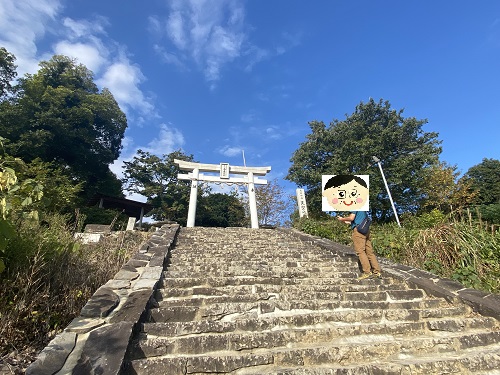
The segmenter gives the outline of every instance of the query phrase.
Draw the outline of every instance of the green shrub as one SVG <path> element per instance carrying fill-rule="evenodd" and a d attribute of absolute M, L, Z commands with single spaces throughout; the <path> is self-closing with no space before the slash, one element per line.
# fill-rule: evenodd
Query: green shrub
<path fill-rule="evenodd" d="M 371 236 L 375 252 L 379 256 L 387 258 L 395 262 L 412 266 L 429 271 L 439 276 L 453 279 L 461 283 L 465 286 L 495 293 L 500 292 L 500 231 L 493 231 L 482 223 L 477 221 L 457 219 L 443 214 L 439 211 L 435 210 L 418 216 L 411 215 L 403 218 L 401 228 L 396 223 L 382 224 L 372 223 Z M 350 229 L 333 218 L 327 221 L 320 221 L 312 219 L 302 219 L 294 222 L 294 226 L 305 233 L 330 239 L 338 243 L 351 244 Z"/>
<path fill-rule="evenodd" d="M 344 244 L 350 244 L 351 240 L 351 232 L 346 224 L 339 221 L 333 217 L 330 219 L 321 221 L 308 218 L 302 218 L 294 223 L 294 227 L 303 232 L 316 236 L 329 239 L 336 242 Z"/>

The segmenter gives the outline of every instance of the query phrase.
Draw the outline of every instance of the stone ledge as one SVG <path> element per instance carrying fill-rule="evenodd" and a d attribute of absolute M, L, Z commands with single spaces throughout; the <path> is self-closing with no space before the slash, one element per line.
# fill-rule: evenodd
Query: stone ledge
<path fill-rule="evenodd" d="M 134 328 L 139 322 L 162 278 L 162 266 L 174 243 L 180 227 L 178 224 L 164 225 L 147 240 L 145 244 L 141 245 L 136 254 L 116 273 L 115 277 L 99 288 L 82 309 L 80 315 L 76 318 L 42 350 L 37 359 L 28 368 L 26 374 L 30 375 L 77 374 L 89 374 L 118 375 L 121 369 L 123 359 Z"/>
<path fill-rule="evenodd" d="M 500 321 L 500 295 L 467 288 L 461 284 L 453 280 L 439 277 L 431 273 L 412 267 L 395 263 L 381 257 L 379 262 L 382 266 L 383 273 L 422 289 L 430 295 L 437 297 L 444 298 L 449 302 L 461 301 L 469 306 L 476 312 L 482 315 L 492 317 Z M 290 233 L 304 241 L 308 241 L 334 253 L 352 257 L 356 257 L 353 248 L 345 245 L 339 244 L 327 239 L 303 233 L 295 229 L 281 228 L 277 228 L 284 232 Z"/>

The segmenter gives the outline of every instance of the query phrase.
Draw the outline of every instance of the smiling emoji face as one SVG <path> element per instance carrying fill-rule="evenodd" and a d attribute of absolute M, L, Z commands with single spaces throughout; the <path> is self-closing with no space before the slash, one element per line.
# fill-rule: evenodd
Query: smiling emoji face
<path fill-rule="evenodd" d="M 338 175 L 328 179 L 330 180 L 326 183 L 322 194 L 326 199 L 328 206 L 337 211 L 357 211 L 367 204 L 369 192 L 366 182 L 358 176 L 342 175 Z"/>

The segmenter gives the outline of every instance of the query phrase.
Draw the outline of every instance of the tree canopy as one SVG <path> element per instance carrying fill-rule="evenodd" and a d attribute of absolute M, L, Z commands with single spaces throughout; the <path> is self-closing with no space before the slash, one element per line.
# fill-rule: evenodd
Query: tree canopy
<path fill-rule="evenodd" d="M 403 117 L 403 110 L 392 109 L 389 102 L 381 100 L 377 102 L 371 99 L 366 103 L 361 102 L 352 114 L 342 121 L 334 120 L 327 126 L 321 121 L 310 121 L 311 132 L 293 154 L 291 160 L 292 164 L 286 178 L 307 189 L 308 204 L 313 214 L 321 213 L 321 176 L 343 174 L 370 175 L 370 209 L 375 216 L 384 221 L 393 215 L 389 199 L 381 176 L 371 156 L 377 156 L 382 162 L 383 169 L 393 198 L 399 211 L 416 211 L 424 197 L 422 192 L 425 170 L 438 162 L 441 149 L 437 133 L 424 131 L 422 127 L 427 121 L 409 117 Z"/>
<path fill-rule="evenodd" d="M 93 73 L 84 66 L 65 56 L 55 55 L 48 61 L 41 62 L 39 71 L 32 75 L 28 74 L 19 80 L 15 95 L 11 100 L 3 102 L 0 113 L 0 135 L 9 140 L 5 146 L 8 153 L 29 162 L 38 158 L 43 161 L 53 163 L 66 171 L 77 183 L 82 182 L 84 191 L 89 195 L 98 190 L 110 194 L 121 194 L 121 187 L 118 180 L 109 170 L 109 165 L 118 158 L 122 147 L 121 143 L 127 124 L 126 118 L 109 90 L 105 88 L 100 92 L 93 81 Z"/>
<path fill-rule="evenodd" d="M 0 100 L 12 91 L 12 82 L 17 75 L 15 61 L 15 56 L 7 51 L 4 47 L 0 47 Z"/>
<path fill-rule="evenodd" d="M 180 168 L 174 163 L 174 159 L 189 161 L 193 161 L 193 155 L 186 155 L 180 149 L 160 157 L 145 151 L 139 149 L 131 161 L 124 162 L 124 176 L 123 180 L 126 190 L 140 194 L 147 197 L 147 202 L 151 204 L 155 207 L 149 214 L 156 220 L 173 220 L 185 225 L 187 221 L 188 205 L 189 201 L 190 187 L 189 181 L 178 180 L 178 175 Z"/>
<path fill-rule="evenodd" d="M 478 211 L 482 218 L 492 223 L 500 224 L 500 160 L 484 158 L 481 163 L 470 168 L 464 176 L 464 178 L 470 185 L 470 189 L 477 194 L 474 202 L 477 206 Z"/>
<path fill-rule="evenodd" d="M 211 193 L 199 197 L 199 199 L 195 223 L 197 226 L 214 227 L 241 227 L 246 225 L 247 221 L 245 215 L 245 210 L 241 202 L 235 194 Z"/>
<path fill-rule="evenodd" d="M 484 158 L 481 163 L 470 168 L 464 176 L 472 183 L 472 188 L 478 191 L 477 201 L 476 202 L 480 204 L 500 204 L 500 160 Z"/>

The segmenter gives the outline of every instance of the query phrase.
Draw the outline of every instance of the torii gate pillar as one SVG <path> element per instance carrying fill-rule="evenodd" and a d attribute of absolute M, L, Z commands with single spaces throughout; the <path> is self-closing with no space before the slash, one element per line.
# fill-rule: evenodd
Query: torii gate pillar
<path fill-rule="evenodd" d="M 191 182 L 191 186 L 190 195 L 188 215 L 187 222 L 187 227 L 194 227 L 195 225 L 195 219 L 197 204 L 197 192 L 199 173 L 199 169 L 195 168 L 192 173 L 194 178 Z"/>
<path fill-rule="evenodd" d="M 191 185 L 189 206 L 187 222 L 187 227 L 195 227 L 195 220 L 197 201 L 197 190 L 199 181 L 218 182 L 228 183 L 247 184 L 248 186 L 249 201 L 251 220 L 251 227 L 256 229 L 259 228 L 258 221 L 257 209 L 255 191 L 255 184 L 267 184 L 267 180 L 263 180 L 254 176 L 265 176 L 271 169 L 271 167 L 251 167 L 231 166 L 227 163 L 220 163 L 220 165 L 212 164 L 205 164 L 190 162 L 174 159 L 174 163 L 178 164 L 181 170 L 186 171 L 191 171 L 187 174 L 178 174 L 178 178 L 182 180 L 191 180 Z M 214 172 L 219 172 L 219 176 L 211 175 L 204 175 L 200 173 L 201 171 Z M 247 175 L 244 177 L 230 177 L 231 172 L 232 174 Z"/>

